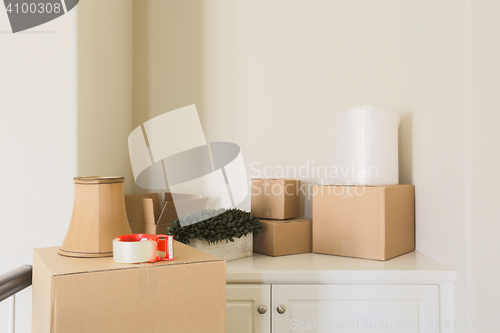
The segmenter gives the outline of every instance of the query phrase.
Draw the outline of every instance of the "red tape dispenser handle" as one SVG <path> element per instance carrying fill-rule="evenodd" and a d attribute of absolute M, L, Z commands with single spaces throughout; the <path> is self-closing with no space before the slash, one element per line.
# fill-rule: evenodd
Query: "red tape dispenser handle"
<path fill-rule="evenodd" d="M 173 241 L 173 236 L 171 235 L 158 235 L 157 246 L 159 254 L 157 257 L 156 261 L 174 260 L 174 256 Z M 163 256 L 160 255 L 163 254 Z"/>
<path fill-rule="evenodd" d="M 113 240 L 113 257 L 115 262 L 124 263 L 157 262 L 158 261 L 174 260 L 173 235 L 137 234 L 131 234 L 120 236 Z"/>

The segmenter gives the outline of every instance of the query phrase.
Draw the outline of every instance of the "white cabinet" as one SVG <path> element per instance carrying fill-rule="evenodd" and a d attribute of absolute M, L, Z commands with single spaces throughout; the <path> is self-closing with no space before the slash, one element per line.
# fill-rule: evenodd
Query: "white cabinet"
<path fill-rule="evenodd" d="M 272 297 L 273 311 L 272 322 L 273 332 L 296 332 L 300 331 L 315 332 L 377 332 L 395 330 L 399 332 L 438 332 L 437 327 L 426 329 L 426 323 L 437 323 L 439 319 L 438 304 L 438 287 L 433 285 L 290 285 L 272 285 Z M 286 312 L 279 314 L 277 310 L 278 305 Z"/>
<path fill-rule="evenodd" d="M 455 272 L 444 266 L 418 253 L 413 253 L 385 262 L 311 254 L 307 254 L 274 258 L 257 254 L 250 258 L 245 258 L 227 263 L 227 332 L 270 332 L 275 333 L 298 332 L 405 332 L 434 333 L 441 332 L 452 333 L 453 329 L 445 329 L 445 323 L 453 321 L 453 291 Z M 268 309 L 261 314 L 258 310 L 259 306 L 264 306 Z"/>
<path fill-rule="evenodd" d="M 270 285 L 228 285 L 226 291 L 226 333 L 269 333 L 271 320 L 271 298 Z"/>

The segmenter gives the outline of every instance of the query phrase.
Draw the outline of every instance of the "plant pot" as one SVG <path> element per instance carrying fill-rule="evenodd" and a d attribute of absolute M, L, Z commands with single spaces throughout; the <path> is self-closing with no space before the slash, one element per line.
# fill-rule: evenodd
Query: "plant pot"
<path fill-rule="evenodd" d="M 234 242 L 226 242 L 225 240 L 210 244 L 205 240 L 191 239 L 189 245 L 197 249 L 223 259 L 225 258 L 227 262 L 228 261 L 234 260 L 247 257 L 252 256 L 253 252 L 253 234 L 251 233 L 239 238 L 234 238 Z"/>

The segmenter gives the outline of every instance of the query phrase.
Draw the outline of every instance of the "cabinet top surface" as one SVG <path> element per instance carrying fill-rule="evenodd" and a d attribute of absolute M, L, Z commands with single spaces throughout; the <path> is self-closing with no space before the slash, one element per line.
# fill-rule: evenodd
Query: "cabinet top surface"
<path fill-rule="evenodd" d="M 234 283 L 244 282 L 253 283 L 278 283 L 295 282 L 299 281 L 308 282 L 337 282 L 346 281 L 355 282 L 370 281 L 377 282 L 402 280 L 412 282 L 436 280 L 443 281 L 453 281 L 456 273 L 448 267 L 428 257 L 417 252 L 412 252 L 387 261 L 378 261 L 310 253 L 277 257 L 273 257 L 255 253 L 250 257 L 227 262 L 227 283 Z"/>

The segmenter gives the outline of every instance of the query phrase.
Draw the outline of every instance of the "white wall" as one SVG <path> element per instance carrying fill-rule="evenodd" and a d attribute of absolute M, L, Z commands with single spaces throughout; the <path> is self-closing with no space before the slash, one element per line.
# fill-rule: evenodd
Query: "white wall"
<path fill-rule="evenodd" d="M 330 166 L 333 146 L 331 130 L 333 111 L 352 105 L 376 104 L 394 108 L 398 106 L 399 78 L 399 2 L 394 0 L 372 1 L 308 1 L 294 0 L 262 1 L 205 2 L 203 9 L 203 90 L 202 119 L 207 138 L 212 141 L 232 141 L 241 146 L 250 178 L 256 178 L 266 165 L 279 172 L 279 167 L 294 166 L 298 173 L 300 166 L 305 171 L 307 166 Z M 301 178 L 307 185 L 320 182 L 321 177 L 303 172 Z M 311 200 L 305 200 L 301 212 L 306 216 L 312 216 Z M 289 173 L 284 177 L 300 177 L 296 174 Z M 249 209 L 248 197 L 243 207 Z M 332 183 L 335 179 L 323 179 Z"/>
<path fill-rule="evenodd" d="M 77 173 L 77 12 L 73 11 L 44 25 L 25 32 L 11 34 L 6 13 L 2 7 L 0 14 L 0 147 L 1 156 L 0 171 L 2 179 L 0 190 L 0 274 L 32 261 L 32 250 L 36 247 L 53 246 L 62 243 L 71 215 L 73 200 L 73 178 Z M 17 332 L 31 332 L 31 287 L 17 295 Z M 0 307 L 0 332 L 7 332 L 7 302 L 1 302 Z"/>
<path fill-rule="evenodd" d="M 4 179 L 0 187 L 2 219 L 0 233 L 0 274 L 32 261 L 32 248 L 59 246 L 63 241 L 71 216 L 73 204 L 73 176 L 118 175 L 126 177 L 125 191 L 130 192 L 133 184 L 128 152 L 127 138 L 132 128 L 132 0 L 85 0 L 69 13 L 53 21 L 23 33 L 6 33 L 9 28 L 6 13 L 0 9 L 0 43 L 2 51 L 0 55 L 0 145 L 3 158 L 0 169 Z M 31 332 L 31 288 L 17 295 L 17 332 Z M 0 304 L 0 333 L 7 330 L 7 301 Z"/>
<path fill-rule="evenodd" d="M 228 2 L 214 1 L 150 2 L 135 1 L 134 6 L 149 16 L 134 16 L 135 27 L 142 26 L 139 44 L 134 45 L 135 64 L 146 65 L 133 78 L 141 97 L 136 102 L 148 101 L 134 108 L 134 118 L 141 120 L 184 105 L 197 103 L 207 139 L 211 141 L 230 141 L 241 145 L 250 178 L 260 176 L 250 165 L 271 166 L 275 172 L 281 167 L 293 166 L 298 171 L 309 166 L 331 165 L 332 138 L 331 127 L 333 111 L 352 105 L 373 104 L 396 108 L 402 116 L 400 131 L 400 182 L 416 184 L 417 250 L 456 269 L 458 273 L 456 305 L 458 319 L 474 319 L 474 311 L 485 298 L 479 298 L 475 304 L 474 263 L 472 248 L 482 242 L 470 232 L 475 224 L 471 179 L 479 170 L 472 166 L 473 139 L 481 133 L 474 133 L 470 123 L 473 117 L 467 99 L 471 93 L 470 70 L 472 45 L 467 44 L 467 31 L 473 28 L 466 1 L 445 0 L 373 1 L 286 0 L 262 1 L 239 0 Z M 199 25 L 196 20 L 202 23 L 201 71 L 186 59 L 198 59 Z M 321 182 L 321 176 L 299 175 L 306 184 Z M 312 216 L 310 199 L 303 198 L 302 214 Z M 177 95 L 176 87 L 186 87 L 187 77 L 194 87 Z M 169 97 L 161 94 L 162 90 L 175 92 Z M 275 176 L 298 177 L 293 173 Z M 242 206 L 249 209 L 249 199 Z"/>
<path fill-rule="evenodd" d="M 488 332 L 485 320 L 493 321 L 499 328 L 500 289 L 496 284 L 500 274 L 499 215 L 496 207 L 499 197 L 494 188 L 499 182 L 498 132 L 499 118 L 499 44 L 500 24 L 496 18 L 500 5 L 495 0 L 472 0 L 346 1 L 242 1 L 227 2 L 207 1 L 203 7 L 203 103 L 201 107 L 204 128 L 208 139 L 234 141 L 242 147 L 247 167 L 258 161 L 262 166 L 301 166 L 313 161 L 318 165 L 330 165 L 331 139 L 331 112 L 345 106 L 363 104 L 376 104 L 397 108 L 402 116 L 400 132 L 400 182 L 416 184 L 417 250 L 457 270 L 456 320 L 475 324 L 475 329 L 466 330 L 457 325 L 457 332 Z M 303 215 L 311 216 L 311 203 L 305 200 Z M 318 177 L 308 176 L 305 182 L 318 182 Z M 249 168 L 250 177 L 257 175 Z"/>
<path fill-rule="evenodd" d="M 467 332 L 493 332 L 483 327 L 486 319 L 498 324 L 500 260 L 498 193 L 500 161 L 498 154 L 499 94 L 500 24 L 496 17 L 500 7 L 497 0 L 386 0 L 334 1 L 326 0 L 150 1 L 111 1 L 86 0 L 78 6 L 86 9 L 79 25 L 80 112 L 77 116 L 76 84 L 77 80 L 76 11 L 32 31 L 56 31 L 52 33 L 0 34 L 0 53 L 1 148 L 4 158 L 0 167 L 5 179 L 1 187 L 2 235 L 25 233 L 25 243 L 17 245 L 20 237 L 4 237 L 0 243 L 1 273 L 31 260 L 31 248 L 61 244 L 71 212 L 74 174 L 130 174 L 124 140 L 130 129 L 158 114 L 196 102 L 208 140 L 236 142 L 242 147 L 250 178 L 258 175 L 250 167 L 252 162 L 273 166 L 330 165 L 332 111 L 355 104 L 376 104 L 397 108 L 403 116 L 400 131 L 400 181 L 417 185 L 417 250 L 457 270 L 456 319 L 474 319 L 477 328 Z M 20 332 L 29 332 L 30 306 L 18 311 Z M 311 202 L 303 199 L 303 214 L 311 217 Z M 20 293 L 19 304 L 29 304 L 30 291 Z M 8 30 L 5 13 L 0 10 L 0 30 Z M 100 4 L 118 15 L 112 18 L 98 11 Z M 303 176 L 306 183 L 318 182 L 318 176 Z M 5 317 L 5 304 L 0 304 L 0 323 Z"/>
<path fill-rule="evenodd" d="M 401 3 L 400 76 L 401 80 L 400 101 L 400 110 L 411 117 L 411 141 L 411 146 L 401 148 L 410 149 L 412 177 L 408 179 L 416 185 L 417 250 L 457 270 L 456 293 L 456 319 L 472 319 L 472 313 L 468 312 L 466 306 L 470 301 L 472 282 L 468 277 L 469 268 L 466 258 L 470 241 L 467 231 L 468 223 L 465 218 L 465 210 L 467 199 L 465 194 L 467 176 L 465 166 L 469 157 L 465 155 L 465 56 L 464 31 L 465 9 L 463 1 L 424 1 L 407 1 Z"/>
<path fill-rule="evenodd" d="M 484 325 L 485 322 L 494 321 L 497 332 L 500 328 L 499 310 L 500 306 L 500 288 L 498 284 L 500 277 L 500 212 L 498 208 L 499 198 L 498 190 L 500 185 L 500 156 L 499 151 L 500 133 L 499 129 L 500 121 L 500 68 L 498 59 L 500 59 L 500 22 L 497 17 L 500 12 L 500 2 L 493 0 L 468 0 L 466 10 L 468 19 L 467 26 L 467 78 L 466 128 L 467 176 L 467 218 L 471 235 L 470 254 L 470 274 L 474 287 L 472 295 L 473 299 L 473 315 L 484 328 L 476 332 L 493 332 Z"/>
<path fill-rule="evenodd" d="M 497 264 L 500 258 L 499 227 L 500 216 L 496 207 L 499 197 L 496 188 L 500 185 L 498 143 L 500 136 L 498 129 L 500 119 L 498 89 L 500 85 L 500 69 L 497 64 L 500 54 L 500 25 L 496 17 L 500 9 L 498 1 L 408 1 L 401 4 L 401 58 L 404 62 L 401 68 L 401 110 L 412 113 L 413 119 L 413 181 L 417 188 L 417 245 L 419 251 L 444 263 L 457 270 L 456 301 L 457 332 L 490 332 L 499 330 L 500 289 L 497 283 L 500 277 L 500 270 Z"/>

